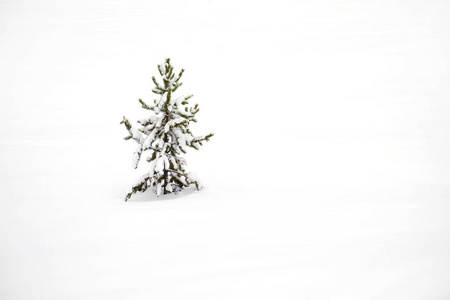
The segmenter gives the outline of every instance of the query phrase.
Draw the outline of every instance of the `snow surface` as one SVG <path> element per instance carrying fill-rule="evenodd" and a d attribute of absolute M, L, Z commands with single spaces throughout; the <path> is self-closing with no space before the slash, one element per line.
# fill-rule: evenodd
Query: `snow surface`
<path fill-rule="evenodd" d="M 0 2 L 0 175 L 0 299 L 409 299 L 450 299 L 450 84 L 450 26 L 448 1 L 275 1 L 271 2 L 217 1 L 5 1 Z M 151 192 L 133 196 L 126 204 L 123 199 L 130 185 L 150 165 L 144 161 L 137 171 L 129 167 L 136 143 L 122 140 L 127 132 L 119 123 L 125 114 L 131 122 L 146 116 L 137 99 L 153 104 L 151 76 L 158 75 L 157 64 L 169 56 L 176 70 L 185 69 L 178 95 L 196 94 L 193 99 L 201 107 L 193 132 L 215 132 L 215 136 L 198 152 L 193 149 L 186 154 L 189 169 L 197 173 L 205 186 L 203 190 L 188 189 L 177 195 L 157 198 Z"/>

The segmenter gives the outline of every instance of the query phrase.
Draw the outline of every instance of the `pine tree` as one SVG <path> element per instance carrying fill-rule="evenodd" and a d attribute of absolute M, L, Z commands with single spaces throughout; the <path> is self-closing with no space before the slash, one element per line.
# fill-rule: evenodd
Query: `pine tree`
<path fill-rule="evenodd" d="M 152 79 L 156 87 L 151 90 L 161 97 L 154 100 L 154 105 L 147 105 L 141 98 L 139 101 L 144 109 L 154 112 L 150 117 L 137 121 L 139 128 L 135 129 L 124 115 L 122 122 L 130 134 L 124 140 L 134 139 L 138 145 L 133 157 L 133 167 L 136 169 L 144 152 L 150 153 L 146 160 L 151 164 L 149 172 L 141 176 L 131 188 L 125 199 L 126 202 L 136 192 L 144 192 L 150 187 L 155 191 L 157 196 L 179 191 L 193 183 L 199 191 L 201 186 L 199 181 L 193 173 L 186 173 L 186 160 L 178 155 L 186 152 L 186 148 L 190 147 L 198 150 L 204 141 L 208 141 L 214 135 L 211 133 L 204 136 L 194 136 L 189 128 L 190 122 L 197 122 L 195 116 L 199 110 L 198 104 L 190 105 L 191 95 L 174 98 L 173 93 L 183 84 L 179 81 L 183 74 L 184 68 L 176 75 L 168 57 L 163 64 L 158 65 L 158 70 L 162 78 L 162 84 L 158 82 L 153 75 Z"/>

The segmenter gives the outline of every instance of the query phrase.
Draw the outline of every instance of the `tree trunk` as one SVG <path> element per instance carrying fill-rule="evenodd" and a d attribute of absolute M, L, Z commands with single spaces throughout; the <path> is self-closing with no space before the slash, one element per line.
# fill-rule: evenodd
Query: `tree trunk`
<path fill-rule="evenodd" d="M 167 194 L 166 187 L 167 186 L 168 172 L 167 170 L 164 170 L 164 180 L 163 193 L 164 195 Z"/>

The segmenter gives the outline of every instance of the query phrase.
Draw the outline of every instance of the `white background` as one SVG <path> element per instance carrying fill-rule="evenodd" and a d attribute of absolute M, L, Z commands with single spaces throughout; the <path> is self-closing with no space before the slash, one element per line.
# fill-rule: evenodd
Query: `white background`
<path fill-rule="evenodd" d="M 450 139 L 450 26 L 448 1 L 220 1 L 0 1 L 0 299 L 404 299 L 449 299 L 450 295 Z M 178 94 L 193 94 L 201 109 L 193 131 L 199 135 L 214 132 L 215 136 L 200 150 L 187 153 L 189 168 L 197 173 L 206 187 L 200 192 L 188 190 L 180 195 L 156 198 L 151 192 L 134 196 L 127 204 L 122 200 L 131 181 L 145 171 L 145 161 L 138 172 L 130 167 L 135 143 L 121 140 L 127 132 L 119 122 L 124 114 L 133 121 L 146 115 L 137 100 L 153 101 L 151 76 L 157 75 L 156 65 L 169 56 L 176 68 L 186 68 Z"/>

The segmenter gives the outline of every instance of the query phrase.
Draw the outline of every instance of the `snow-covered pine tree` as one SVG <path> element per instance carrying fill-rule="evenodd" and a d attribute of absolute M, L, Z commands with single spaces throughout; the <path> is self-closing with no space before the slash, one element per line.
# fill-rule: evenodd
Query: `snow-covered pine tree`
<path fill-rule="evenodd" d="M 183 69 L 176 75 L 168 57 L 162 64 L 158 65 L 158 70 L 162 78 L 163 84 L 159 83 L 154 76 L 152 77 L 155 87 L 152 91 L 156 94 L 160 95 L 160 99 L 155 99 L 153 105 L 147 105 L 141 98 L 139 101 L 144 109 L 152 111 L 152 115 L 147 118 L 138 121 L 140 128 L 135 129 L 124 115 L 122 122 L 130 134 L 124 140 L 134 139 L 138 145 L 133 157 L 133 167 L 137 168 L 143 152 L 148 151 L 147 161 L 151 163 L 149 172 L 141 176 L 131 188 L 125 199 L 126 202 L 134 193 L 146 191 L 149 186 L 153 188 L 157 196 L 179 191 L 193 183 L 199 191 L 201 185 L 195 174 L 186 172 L 186 160 L 178 155 L 186 152 L 186 148 L 190 147 L 198 150 L 203 141 L 208 141 L 213 135 L 212 133 L 202 136 L 194 136 L 189 128 L 190 122 L 197 122 L 195 115 L 199 111 L 198 104 L 190 105 L 189 100 L 193 95 L 173 97 L 173 93 L 183 84 L 179 81 L 185 69 Z"/>

